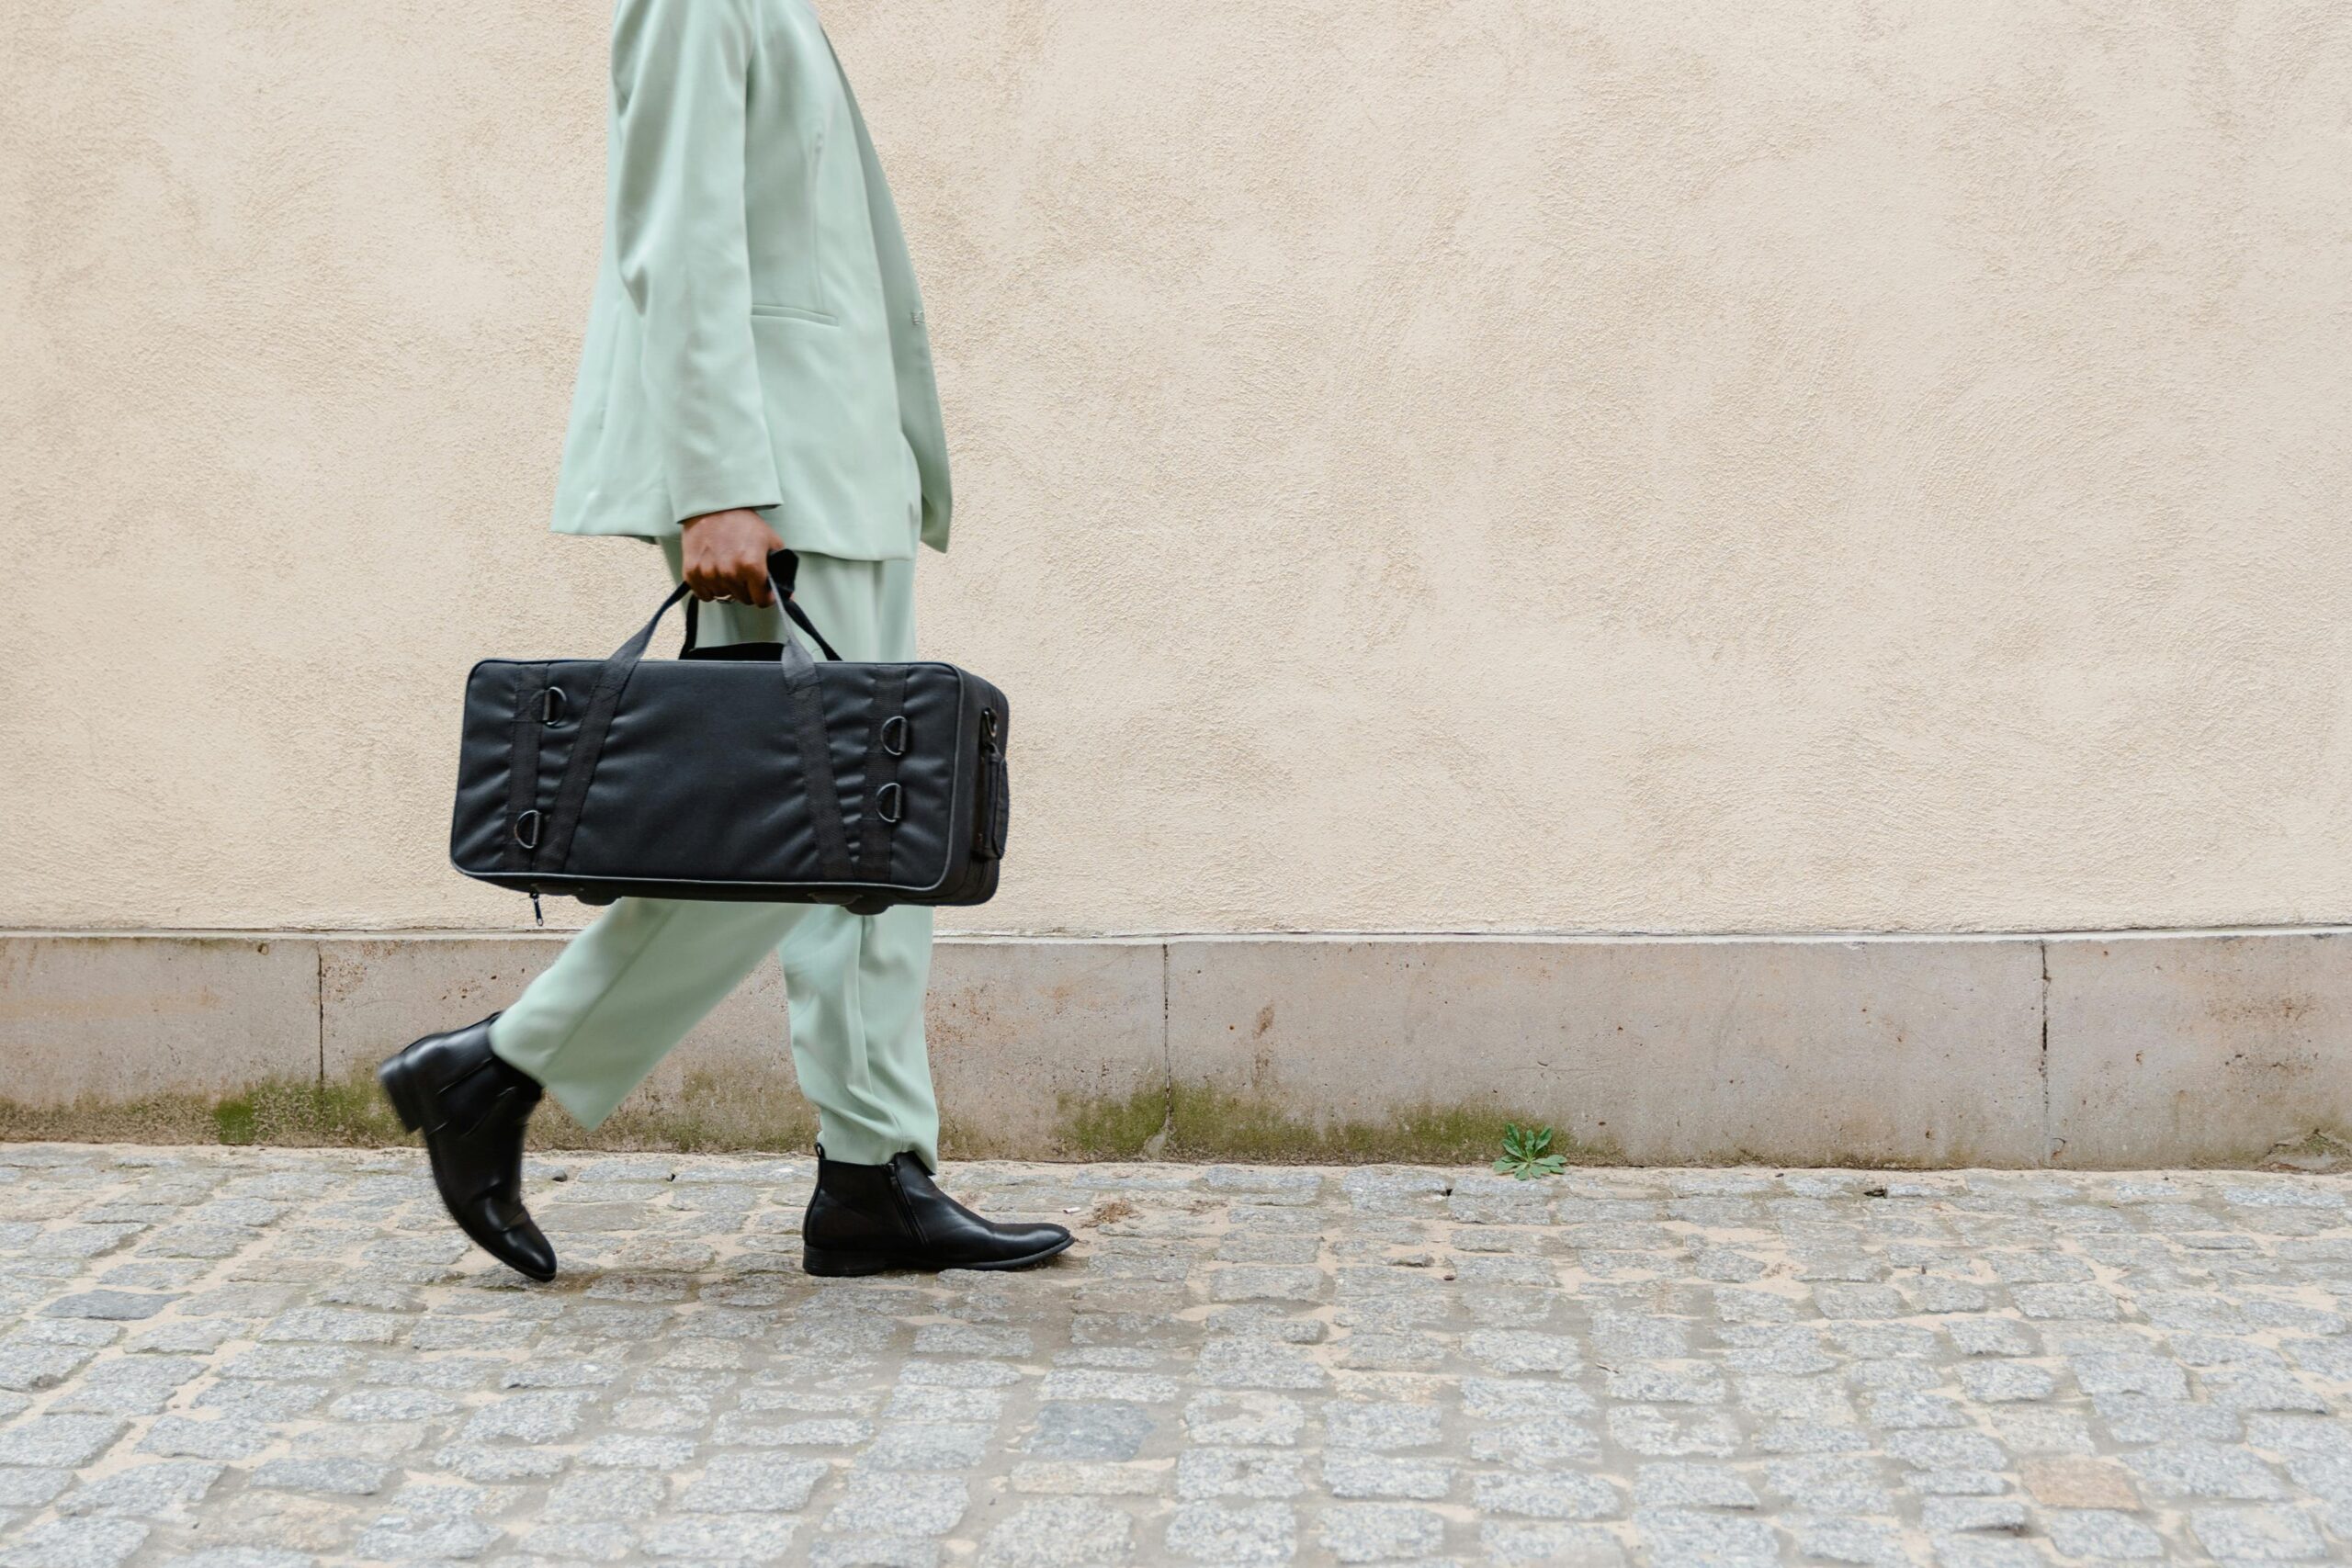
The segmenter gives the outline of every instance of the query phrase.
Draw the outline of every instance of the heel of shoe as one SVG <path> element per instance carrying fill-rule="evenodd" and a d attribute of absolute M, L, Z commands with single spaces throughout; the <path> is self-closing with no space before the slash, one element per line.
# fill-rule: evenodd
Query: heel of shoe
<path fill-rule="evenodd" d="M 423 1099 L 413 1080 L 413 1072 L 401 1055 L 395 1055 L 380 1065 L 376 1074 L 379 1086 L 405 1130 L 413 1134 L 423 1132 L 424 1121 Z"/>
<path fill-rule="evenodd" d="M 877 1254 L 840 1250 L 804 1246 L 803 1270 L 809 1276 L 837 1278 L 864 1276 L 883 1272 L 899 1266 L 895 1259 Z"/>

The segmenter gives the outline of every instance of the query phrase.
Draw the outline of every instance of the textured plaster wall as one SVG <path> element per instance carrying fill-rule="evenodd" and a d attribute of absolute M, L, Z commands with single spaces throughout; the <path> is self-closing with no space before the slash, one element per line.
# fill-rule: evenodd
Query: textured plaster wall
<path fill-rule="evenodd" d="M 971 929 L 1971 929 L 2313 921 L 2352 914 L 2352 12 L 2336 0 L 1700 4 L 1560 0 L 831 0 L 825 10 L 895 177 L 928 293 L 959 478 L 958 548 L 922 568 L 924 643 L 1004 683 L 1017 705 L 1015 849 L 1001 897 L 949 923 Z M 597 236 L 605 8 L 599 0 L 6 0 L 0 35 L 0 926 L 504 926 L 524 904 L 458 880 L 442 854 L 460 680 L 479 655 L 603 652 L 657 597 L 650 550 L 542 533 Z"/>

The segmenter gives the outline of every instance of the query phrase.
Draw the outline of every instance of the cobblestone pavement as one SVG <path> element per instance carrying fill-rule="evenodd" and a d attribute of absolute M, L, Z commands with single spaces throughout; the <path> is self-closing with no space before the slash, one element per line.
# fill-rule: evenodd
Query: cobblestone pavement
<path fill-rule="evenodd" d="M 1129 1562 L 2010 1563 L 2343 1561 L 2352 1556 L 2352 1183 L 2325 1176 L 1590 1170 L 1526 1184 L 1461 1170 L 973 1165 L 950 1168 L 947 1185 L 993 1212 L 1068 1218 L 1080 1247 L 1032 1274 L 811 1281 L 796 1269 L 807 1160 L 630 1156 L 537 1160 L 534 1199 L 568 1267 L 557 1285 L 531 1287 L 466 1248 L 443 1220 L 413 1153 L 0 1146 L 0 1568 L 299 1568 L 324 1562 L 976 1564 L 995 1568 Z"/>

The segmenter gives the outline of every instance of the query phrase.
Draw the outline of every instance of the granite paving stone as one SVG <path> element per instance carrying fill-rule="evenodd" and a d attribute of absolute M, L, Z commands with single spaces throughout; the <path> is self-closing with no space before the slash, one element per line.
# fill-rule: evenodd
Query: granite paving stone
<path fill-rule="evenodd" d="M 1295 1516 L 1289 1505 L 1273 1502 L 1234 1505 L 1197 1502 L 1180 1505 L 1165 1528 L 1167 1550 L 1178 1558 L 1229 1565 L 1288 1563 L 1295 1551 Z"/>
<path fill-rule="evenodd" d="M 797 1564 L 925 1568 L 1174 1564 L 1960 1565 L 2352 1561 L 2352 1179 L 2306 1174 L 1578 1169 L 1524 1184 L 1476 1168 L 950 1165 L 949 1189 L 995 1212 L 1065 1219 L 1081 1244 L 1050 1268 L 1023 1274 L 813 1280 L 797 1270 L 797 1226 L 812 1169 L 805 1157 L 532 1155 L 532 1198 L 567 1268 L 551 1286 L 524 1282 L 451 1235 L 415 1151 L 0 1146 L 0 1568 L 334 1568 L 376 1562 Z"/>

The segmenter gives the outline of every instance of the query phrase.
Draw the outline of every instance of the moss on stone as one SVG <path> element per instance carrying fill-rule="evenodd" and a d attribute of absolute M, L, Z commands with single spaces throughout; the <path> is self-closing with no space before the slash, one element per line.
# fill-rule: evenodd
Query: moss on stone
<path fill-rule="evenodd" d="M 337 1081 L 265 1080 L 230 1095 L 163 1094 L 129 1100 L 84 1100 L 64 1107 L 30 1107 L 0 1099 L 0 1141 L 379 1147 L 412 1142 L 377 1087 L 371 1072 L 363 1067 Z M 533 1119 L 530 1145 L 544 1149 L 699 1153 L 806 1150 L 813 1145 L 815 1119 L 788 1081 L 752 1083 L 697 1073 L 673 1097 L 634 1097 L 592 1134 L 550 1101 Z"/>
<path fill-rule="evenodd" d="M 1169 1096 L 1164 1087 L 1151 1085 L 1126 1097 L 1085 1098 L 1062 1096 L 1059 1102 L 1060 1123 L 1056 1141 L 1070 1156 L 1084 1159 L 1130 1159 L 1138 1156 L 1169 1122 Z"/>
<path fill-rule="evenodd" d="M 2338 1172 L 2352 1167 L 2352 1142 L 2342 1129 L 2334 1130 L 2315 1129 L 2301 1139 L 2280 1143 L 2269 1150 L 2259 1163 L 2266 1168 L 2312 1173 Z"/>
<path fill-rule="evenodd" d="M 1061 1141 L 1072 1156 L 1083 1158 L 1132 1158 L 1150 1148 L 1157 1156 L 1179 1160 L 1221 1159 L 1288 1164 L 1401 1163 L 1458 1164 L 1489 1162 L 1499 1150 L 1506 1123 L 1542 1124 L 1545 1119 L 1532 1112 L 1476 1105 L 1421 1104 L 1399 1109 L 1377 1122 L 1303 1115 L 1275 1097 L 1238 1093 L 1211 1085 L 1193 1083 L 1140 1091 L 1124 1100 L 1062 1101 Z M 1576 1164 L 1601 1163 L 1615 1157 L 1610 1151 L 1558 1134 L 1552 1147 Z"/>
<path fill-rule="evenodd" d="M 943 1128 L 942 1151 L 956 1158 L 1225 1160 L 1283 1164 L 1413 1163 L 1486 1165 L 1499 1152 L 1505 1123 L 1544 1124 L 1544 1113 L 1481 1104 L 1418 1104 L 1376 1122 L 1320 1117 L 1297 1111 L 1282 1095 L 1190 1083 L 1143 1088 L 1125 1097 L 1065 1098 L 1045 1145 L 994 1136 L 949 1118 Z M 122 1100 L 86 1099 L 61 1108 L 31 1107 L 0 1098 L 0 1141 L 379 1147 L 413 1143 L 378 1091 L 371 1072 L 360 1067 L 340 1081 L 266 1081 L 224 1097 L 171 1092 Z M 533 1120 L 531 1145 L 537 1149 L 627 1152 L 808 1152 L 815 1145 L 816 1119 L 786 1071 L 772 1073 L 695 1073 L 673 1093 L 636 1095 L 592 1134 L 550 1101 Z M 2197 1162 L 2217 1168 L 2340 1169 L 2352 1163 L 2352 1140 L 2333 1128 L 2236 1159 Z M 1965 1150 L 1948 1159 L 1915 1162 L 1820 1156 L 1794 1162 L 1731 1148 L 1696 1164 L 1943 1169 L 1970 1163 Z M 1576 1165 L 1623 1163 L 1621 1150 L 1557 1134 L 1552 1147 Z"/>
<path fill-rule="evenodd" d="M 695 1153 L 807 1151 L 814 1147 L 817 1120 L 788 1077 L 691 1073 L 675 1097 L 632 1096 L 592 1134 L 550 1100 L 534 1116 L 530 1142 L 537 1148 Z"/>
<path fill-rule="evenodd" d="M 32 1107 L 0 1099 L 0 1142 L 123 1143 L 128 1144 L 207 1144 L 220 1141 L 220 1113 L 223 1103 L 210 1097 L 189 1094 L 162 1094 L 124 1100 L 81 1100 L 64 1107 Z"/>
<path fill-rule="evenodd" d="M 268 1081 L 220 1102 L 213 1110 L 219 1142 L 229 1145 L 270 1144 L 290 1145 L 377 1146 L 403 1142 L 404 1133 L 370 1077 L 356 1074 L 351 1080 L 315 1082 Z"/>
<path fill-rule="evenodd" d="M 1318 1119 L 1291 1111 L 1277 1100 L 1198 1085 L 1179 1085 L 1173 1092 L 1153 1086 L 1123 1099 L 1064 1100 L 1054 1145 L 1047 1149 L 1010 1148 L 948 1122 L 942 1144 L 950 1155 L 1133 1159 L 1140 1155 L 1183 1160 L 1227 1159 L 1281 1163 L 1482 1162 L 1494 1157 L 1506 1122 L 1542 1118 L 1477 1107 L 1419 1106 L 1378 1122 Z M 0 1140 L 385 1147 L 410 1142 L 365 1068 L 337 1081 L 265 1081 L 226 1097 L 164 1094 L 130 1101 L 86 1100 L 63 1108 L 29 1108 L 0 1100 Z M 592 1134 L 550 1101 L 533 1120 L 534 1148 L 688 1153 L 806 1151 L 814 1145 L 815 1118 L 788 1078 L 701 1073 L 671 1095 L 634 1097 Z M 1579 1163 L 1606 1159 L 1610 1154 L 1562 1139 L 1555 1145 Z"/>

